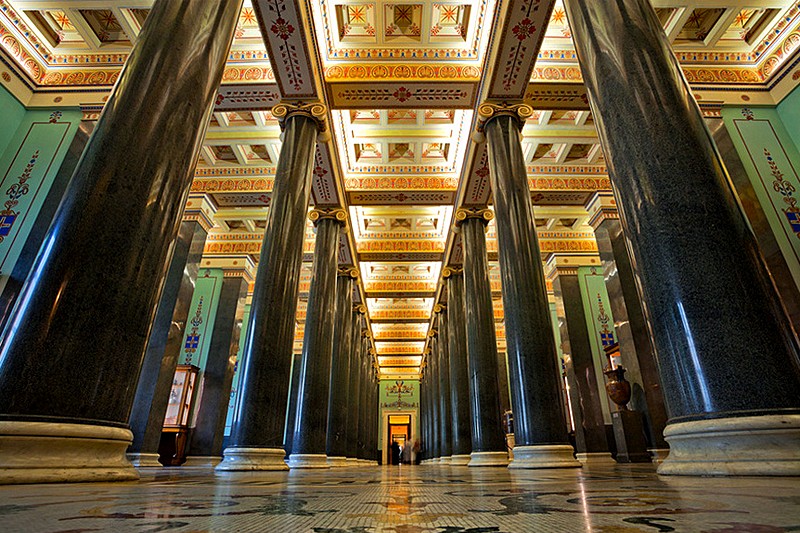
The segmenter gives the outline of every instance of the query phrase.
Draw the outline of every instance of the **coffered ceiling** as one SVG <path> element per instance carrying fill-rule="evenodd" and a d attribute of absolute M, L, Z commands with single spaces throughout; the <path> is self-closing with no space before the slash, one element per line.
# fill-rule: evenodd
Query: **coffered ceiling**
<path fill-rule="evenodd" d="M 340 241 L 339 262 L 357 267 L 361 276 L 355 302 L 365 302 L 377 362 L 386 377 L 414 377 L 420 371 L 435 304 L 444 298 L 441 281 L 442 267 L 462 263 L 461 239 L 451 230 L 455 208 L 492 205 L 486 145 L 473 142 L 478 104 L 487 99 L 527 102 L 534 110 L 521 135 L 543 260 L 552 254 L 593 255 L 598 254 L 585 205 L 596 190 L 611 190 L 602 151 L 589 108 L 562 0 L 475 0 L 390 2 L 386 0 L 283 0 L 279 21 L 268 0 L 245 0 L 220 91 L 195 173 L 192 197 L 205 197 L 215 211 L 203 261 L 255 266 L 260 252 L 281 145 L 279 126 L 269 110 L 283 98 L 323 101 L 329 108 L 330 141 L 318 143 L 312 204 L 346 208 L 350 227 Z M 145 21 L 153 0 L 0 0 L 0 67 L 3 83 L 28 105 L 80 105 L 95 119 Z M 788 0 L 651 0 L 705 114 L 714 116 L 725 102 L 773 103 L 799 83 L 800 2 Z M 487 236 L 498 345 L 505 349 L 496 231 L 490 223 Z M 314 234 L 311 224 L 307 227 L 295 349 L 302 347 L 306 302 L 310 284 Z"/>

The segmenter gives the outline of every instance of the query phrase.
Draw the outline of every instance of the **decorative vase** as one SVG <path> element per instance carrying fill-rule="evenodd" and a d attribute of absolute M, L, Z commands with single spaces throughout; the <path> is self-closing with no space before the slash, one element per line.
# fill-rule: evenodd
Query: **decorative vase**
<path fill-rule="evenodd" d="M 626 369 L 620 365 L 615 368 L 607 367 L 603 372 L 607 379 L 605 387 L 608 395 L 621 411 L 628 411 L 627 404 L 631 398 L 631 385 L 624 377 Z"/>

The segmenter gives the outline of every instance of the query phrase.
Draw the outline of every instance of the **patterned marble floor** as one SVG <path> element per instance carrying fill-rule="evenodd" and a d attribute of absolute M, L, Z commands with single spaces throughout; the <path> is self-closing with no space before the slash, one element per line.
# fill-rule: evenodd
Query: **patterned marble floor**
<path fill-rule="evenodd" d="M 185 532 L 222 531 L 230 532 L 401 533 L 635 532 L 762 533 L 800 531 L 800 478 L 696 478 L 658 477 L 651 465 L 585 468 L 581 470 L 511 471 L 504 469 L 475 470 L 464 467 L 410 466 L 277 473 L 215 474 L 206 468 L 144 469 L 139 482 L 16 486 L 0 487 L 0 532 Z"/>

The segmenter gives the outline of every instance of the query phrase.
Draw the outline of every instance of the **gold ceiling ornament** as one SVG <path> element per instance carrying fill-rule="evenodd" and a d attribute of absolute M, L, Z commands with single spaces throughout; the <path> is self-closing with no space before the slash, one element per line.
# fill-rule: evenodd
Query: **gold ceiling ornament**
<path fill-rule="evenodd" d="M 278 120 L 281 130 L 285 129 L 286 120 L 293 115 L 301 115 L 310 118 L 316 122 L 320 136 L 319 140 L 324 142 L 330 139 L 330 135 L 327 124 L 327 108 L 322 102 L 282 101 L 274 106 L 271 111 L 272 115 Z"/>
<path fill-rule="evenodd" d="M 481 209 L 477 208 L 460 208 L 456 211 L 455 218 L 455 226 L 460 227 L 463 223 L 465 221 L 469 219 L 480 219 L 486 226 L 494 218 L 494 214 L 492 210 L 485 208 Z"/>
<path fill-rule="evenodd" d="M 504 101 L 496 102 L 487 101 L 478 106 L 478 117 L 475 131 L 473 134 L 473 141 L 480 143 L 485 141 L 484 127 L 492 119 L 499 116 L 510 116 L 515 119 L 518 127 L 521 130 L 525 123 L 534 113 L 534 109 L 529 105 L 525 103 L 509 103 Z"/>
<path fill-rule="evenodd" d="M 311 210 L 308 217 L 314 224 L 316 227 L 320 221 L 328 219 L 329 220 L 333 220 L 339 223 L 343 228 L 347 228 L 347 213 L 344 209 L 338 208 L 320 208 Z"/>
<path fill-rule="evenodd" d="M 463 274 L 463 268 L 451 266 L 443 267 L 442 274 L 442 279 L 448 279 L 453 276 Z"/>

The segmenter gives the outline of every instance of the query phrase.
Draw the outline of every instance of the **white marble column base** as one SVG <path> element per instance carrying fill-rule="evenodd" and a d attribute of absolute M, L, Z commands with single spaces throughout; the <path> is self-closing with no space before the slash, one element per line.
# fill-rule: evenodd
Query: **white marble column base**
<path fill-rule="evenodd" d="M 358 463 L 358 459 L 350 457 L 349 457 L 347 458 L 346 459 L 346 466 L 349 467 L 355 467 L 359 466 Z"/>
<path fill-rule="evenodd" d="M 613 466 L 618 464 L 613 458 L 610 452 L 593 452 L 589 453 L 577 453 L 576 458 L 581 464 L 598 465 L 606 465 Z"/>
<path fill-rule="evenodd" d="M 223 451 L 224 459 L 214 468 L 218 471 L 271 471 L 288 470 L 289 468 L 284 460 L 285 455 L 285 451 L 280 448 L 273 449 L 265 448 L 228 448 Z"/>
<path fill-rule="evenodd" d="M 504 467 L 508 466 L 508 456 L 507 452 L 472 452 L 469 463 L 466 465 L 469 467 Z"/>
<path fill-rule="evenodd" d="M 127 457 L 134 467 L 139 468 L 149 468 L 153 467 L 158 468 L 162 468 L 163 466 L 158 460 L 160 454 L 154 453 L 127 453 Z"/>
<path fill-rule="evenodd" d="M 471 458 L 470 455 L 453 455 L 450 459 L 450 466 L 466 466 L 469 462 Z"/>
<path fill-rule="evenodd" d="M 736 417 L 668 424 L 663 436 L 670 445 L 670 453 L 658 469 L 658 474 L 671 475 L 703 475 L 710 476 L 741 475 L 768 476 L 800 476 L 800 415 L 766 415 L 762 416 Z"/>
<path fill-rule="evenodd" d="M 657 464 L 661 464 L 669 454 L 669 448 L 653 448 L 646 450 L 651 454 L 652 458 L 652 462 Z"/>
<path fill-rule="evenodd" d="M 222 461 L 222 457 L 218 456 L 187 456 L 186 462 L 181 466 L 188 467 L 209 467 L 214 468 Z"/>
<path fill-rule="evenodd" d="M 328 465 L 333 468 L 340 468 L 349 466 L 348 462 L 346 457 L 340 456 L 342 457 L 328 457 L 327 460 Z"/>
<path fill-rule="evenodd" d="M 800 476 L 800 415 L 767 415 L 763 416 L 748 416 L 668 424 L 663 434 L 670 447 L 669 455 L 658 467 L 658 473 L 667 475 L 708 476 Z"/>
<path fill-rule="evenodd" d="M 288 461 L 288 465 L 290 469 L 326 469 L 331 467 L 325 454 L 290 454 Z"/>
<path fill-rule="evenodd" d="M 138 472 L 128 460 L 125 453 L 133 438 L 131 431 L 127 429 L 93 425 L 43 422 L 0 421 L 0 484 L 67 482 L 113 481 L 137 480 Z"/>
<path fill-rule="evenodd" d="M 512 469 L 567 468 L 579 468 L 583 465 L 573 457 L 574 449 L 569 445 L 556 445 L 522 446 L 517 445 L 514 449 L 514 459 L 508 466 Z"/>
<path fill-rule="evenodd" d="M 440 464 L 449 466 L 451 463 L 451 456 L 448 456 L 440 458 Z"/>

